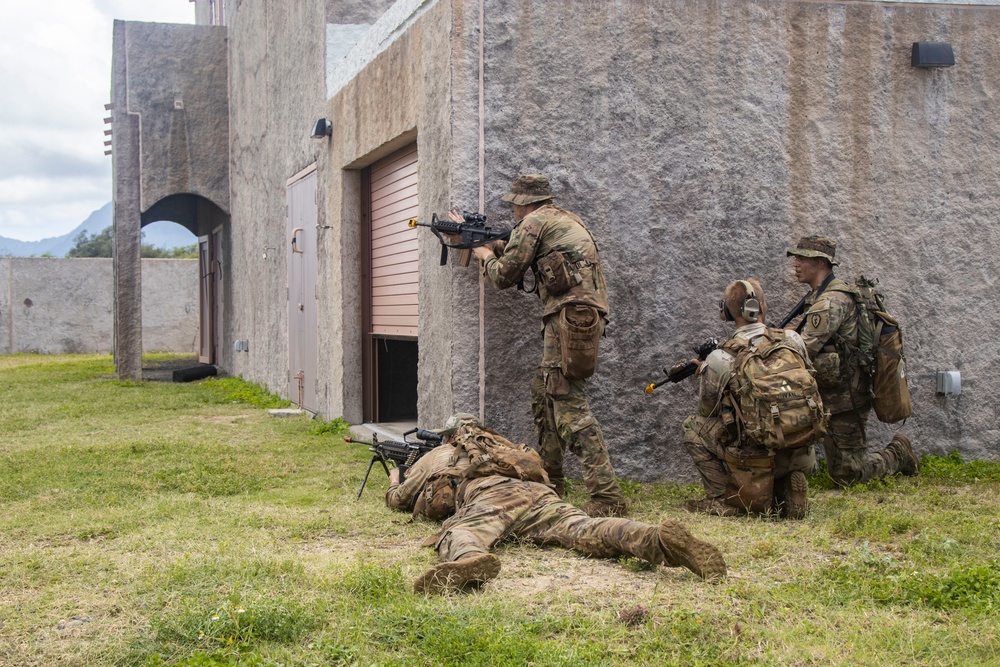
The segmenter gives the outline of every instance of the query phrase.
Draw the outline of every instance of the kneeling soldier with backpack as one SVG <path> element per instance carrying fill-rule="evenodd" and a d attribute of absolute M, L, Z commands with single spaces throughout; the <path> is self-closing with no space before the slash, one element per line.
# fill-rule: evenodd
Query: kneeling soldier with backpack
<path fill-rule="evenodd" d="M 793 258 L 796 279 L 812 289 L 785 321 L 790 322 L 801 312 L 805 313 L 797 327 L 813 364 L 826 408 L 831 412 L 827 435 L 823 443 L 829 473 L 834 482 L 843 486 L 870 481 L 898 473 L 910 476 L 918 474 L 919 462 L 906 435 L 896 434 L 882 451 L 868 451 L 865 433 L 866 422 L 873 407 L 879 420 L 894 424 L 910 416 L 911 409 L 898 323 L 885 312 L 880 295 L 873 292 L 876 282 L 860 278 L 853 287 L 834 276 L 836 242 L 827 236 L 806 236 L 786 253 Z"/>
<path fill-rule="evenodd" d="M 701 475 L 707 498 L 688 502 L 688 509 L 723 516 L 751 513 L 774 513 L 786 518 L 804 518 L 807 506 L 807 476 L 816 465 L 814 444 L 824 436 L 827 419 L 803 341 L 796 332 L 765 327 L 766 304 L 761 284 L 753 278 L 729 283 L 720 304 L 720 317 L 737 325 L 734 335 L 700 363 L 699 412 L 682 423 L 683 442 Z"/>

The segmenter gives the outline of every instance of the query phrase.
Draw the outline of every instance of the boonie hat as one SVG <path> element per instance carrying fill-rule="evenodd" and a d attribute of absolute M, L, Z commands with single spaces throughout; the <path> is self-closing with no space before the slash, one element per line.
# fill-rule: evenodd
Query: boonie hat
<path fill-rule="evenodd" d="M 501 197 L 501 201 L 521 205 L 525 205 L 554 198 L 551 192 L 549 181 L 546 176 L 539 174 L 522 175 L 515 179 L 508 194 Z"/>
<path fill-rule="evenodd" d="M 818 257 L 828 260 L 832 265 L 836 266 L 840 263 L 835 259 L 836 241 L 830 237 L 815 235 L 800 238 L 795 248 L 787 250 L 786 256 Z"/>
<path fill-rule="evenodd" d="M 466 423 L 470 423 L 476 426 L 480 426 L 478 418 L 470 413 L 456 413 L 449 418 L 441 429 L 432 431 L 443 436 L 451 435 Z"/>

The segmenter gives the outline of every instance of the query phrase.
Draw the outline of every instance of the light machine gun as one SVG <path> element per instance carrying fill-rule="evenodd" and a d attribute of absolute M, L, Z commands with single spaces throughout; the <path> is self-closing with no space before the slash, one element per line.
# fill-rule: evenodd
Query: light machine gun
<path fill-rule="evenodd" d="M 380 462 L 388 477 L 389 471 L 387 464 L 391 460 L 396 468 L 400 468 L 401 480 L 407 469 L 423 456 L 442 443 L 443 437 L 431 431 L 415 428 L 403 433 L 403 441 L 379 441 L 376 434 L 373 434 L 371 442 L 348 437 L 344 438 L 345 442 L 367 445 L 373 454 L 367 469 L 356 499 L 360 499 L 372 469 L 376 462 Z M 418 441 L 408 441 L 406 437 L 414 433 Z"/>
<path fill-rule="evenodd" d="M 441 243 L 441 250 L 440 265 L 444 266 L 447 262 L 449 248 L 467 250 L 484 245 L 498 239 L 507 240 L 512 232 L 508 229 L 488 226 L 485 215 L 463 211 L 462 215 L 464 222 L 458 223 L 448 219 L 439 219 L 437 214 L 432 214 L 432 219 L 430 223 L 420 222 L 415 218 L 408 221 L 408 226 L 412 228 L 419 226 L 429 227 Z M 469 262 L 468 253 L 464 253 L 462 265 L 467 266 Z M 458 237 L 457 243 L 454 238 L 446 237 Z"/>
<path fill-rule="evenodd" d="M 658 382 L 648 384 L 645 388 L 646 394 L 651 394 L 659 387 L 667 383 L 677 383 L 693 375 L 697 372 L 698 366 L 694 361 L 681 360 L 669 369 L 662 369 L 668 377 Z M 713 337 L 708 339 L 700 345 L 692 348 L 700 362 L 704 361 L 710 353 L 716 349 L 719 343 L 717 339 Z"/>

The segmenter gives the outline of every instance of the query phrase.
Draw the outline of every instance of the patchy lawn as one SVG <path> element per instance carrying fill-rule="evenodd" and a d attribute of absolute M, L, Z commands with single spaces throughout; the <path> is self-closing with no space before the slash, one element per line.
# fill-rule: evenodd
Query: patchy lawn
<path fill-rule="evenodd" d="M 509 543 L 499 549 L 503 572 L 478 593 L 428 599 L 411 593 L 411 581 L 433 562 L 433 551 L 418 545 L 435 527 L 388 511 L 381 502 L 386 480 L 374 474 L 360 502 L 354 500 L 369 454 L 363 446 L 345 444 L 334 427 L 303 418 L 273 419 L 260 407 L 274 401 L 264 390 L 231 378 L 188 384 L 114 382 L 109 356 L 0 356 L 0 665 L 736 665 L 1000 665 L 1000 464 L 927 456 L 921 478 L 890 480 L 845 491 L 831 490 L 822 475 L 812 480 L 810 517 L 800 523 L 709 517 L 685 513 L 684 500 L 699 493 L 692 485 L 624 483 L 638 520 L 681 519 L 696 534 L 721 546 L 731 574 L 723 584 L 705 584 L 684 569 L 650 568 L 641 562 L 586 560 L 569 551 Z"/>

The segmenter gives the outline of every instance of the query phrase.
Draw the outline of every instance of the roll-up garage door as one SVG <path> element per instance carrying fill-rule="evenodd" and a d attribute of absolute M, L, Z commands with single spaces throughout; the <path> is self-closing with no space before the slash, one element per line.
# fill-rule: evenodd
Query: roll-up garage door
<path fill-rule="evenodd" d="M 418 216 L 417 152 L 415 144 L 377 162 L 370 167 L 371 219 L 371 333 L 375 335 L 416 337 L 418 322 L 418 263 L 417 230 L 409 227 L 406 221 Z"/>

